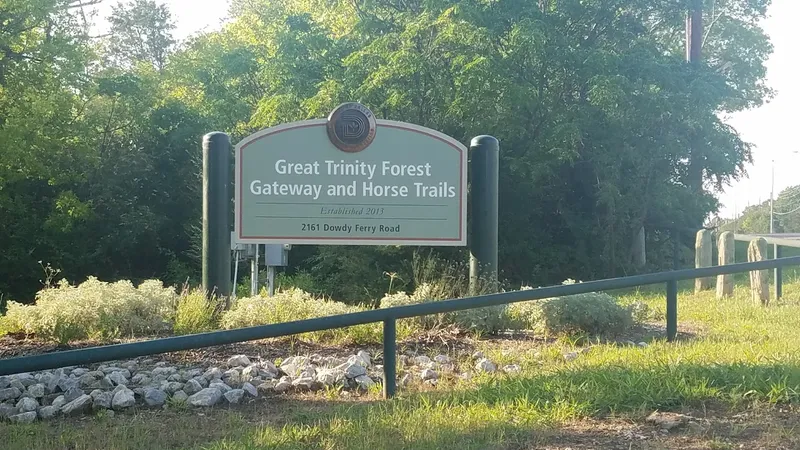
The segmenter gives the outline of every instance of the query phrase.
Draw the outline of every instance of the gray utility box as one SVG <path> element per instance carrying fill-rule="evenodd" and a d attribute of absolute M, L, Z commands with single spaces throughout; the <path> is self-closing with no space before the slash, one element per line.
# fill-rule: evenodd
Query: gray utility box
<path fill-rule="evenodd" d="M 292 245 L 286 244 L 265 244 L 265 250 L 264 265 L 269 266 L 288 266 L 288 255 Z"/>

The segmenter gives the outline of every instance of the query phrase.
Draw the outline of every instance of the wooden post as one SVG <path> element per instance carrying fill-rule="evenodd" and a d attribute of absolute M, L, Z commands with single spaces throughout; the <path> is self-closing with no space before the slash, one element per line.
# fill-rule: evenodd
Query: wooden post
<path fill-rule="evenodd" d="M 643 268 L 646 264 L 646 238 L 644 226 L 641 226 L 635 233 L 632 246 L 632 265 L 638 269 Z"/>
<path fill-rule="evenodd" d="M 718 265 L 724 265 L 733 264 L 735 261 L 735 244 L 733 232 L 727 231 L 722 233 L 719 238 L 718 249 Z M 716 297 L 719 299 L 732 296 L 734 285 L 734 277 L 731 273 L 726 275 L 718 275 L 716 287 Z"/>
<path fill-rule="evenodd" d="M 712 263 L 712 250 L 713 243 L 712 238 L 712 234 L 710 230 L 703 229 L 697 232 L 695 248 L 695 268 L 711 267 Z M 695 279 L 695 293 L 698 293 L 704 290 L 712 289 L 714 280 L 710 277 L 700 278 Z"/>
<path fill-rule="evenodd" d="M 752 298 L 754 303 L 759 303 L 764 306 L 769 305 L 769 295 L 768 270 L 750 271 L 750 283 Z M 767 241 L 763 237 L 759 237 L 750 242 L 748 248 L 748 262 L 763 261 L 767 256 Z"/>

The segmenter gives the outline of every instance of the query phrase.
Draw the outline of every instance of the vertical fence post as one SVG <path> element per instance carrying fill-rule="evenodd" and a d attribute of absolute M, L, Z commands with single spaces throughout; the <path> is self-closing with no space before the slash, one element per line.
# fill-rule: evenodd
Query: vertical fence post
<path fill-rule="evenodd" d="M 676 339 L 677 333 L 677 305 L 678 289 L 677 280 L 671 280 L 667 282 L 666 290 L 667 294 L 666 317 L 667 338 L 668 342 L 672 342 Z"/>
<path fill-rule="evenodd" d="M 779 300 L 782 296 L 782 267 L 776 267 L 774 270 L 775 296 L 776 300 Z M 782 257 L 782 247 L 776 244 L 774 247 L 774 257 L 777 259 Z"/>
<path fill-rule="evenodd" d="M 216 295 L 220 297 L 228 297 L 231 292 L 231 231 L 230 227 L 231 203 L 230 180 L 231 170 L 231 147 L 229 135 L 221 132 L 212 132 L 203 136 L 203 162 L 202 173 L 203 177 L 202 224 L 202 288 L 210 295 Z"/>
<path fill-rule="evenodd" d="M 766 307 L 769 303 L 769 299 L 768 270 L 749 271 L 751 296 L 753 301 Z M 767 242 L 763 237 L 759 237 L 750 241 L 747 254 L 748 262 L 755 262 L 767 259 Z"/>
<path fill-rule="evenodd" d="M 396 392 L 396 319 L 390 318 L 385 320 L 384 319 L 383 336 L 384 372 L 384 382 L 383 386 L 384 394 L 384 398 L 388 399 L 393 397 Z"/>
<path fill-rule="evenodd" d="M 491 136 L 483 135 L 472 139 L 470 149 L 470 161 L 472 176 L 470 191 L 470 211 L 471 229 L 468 236 L 470 253 L 470 292 L 475 296 L 480 282 L 487 282 L 496 284 L 498 263 L 498 213 L 499 191 L 499 143 L 497 139 Z M 493 293 L 496 286 L 492 286 Z"/>
<path fill-rule="evenodd" d="M 711 267 L 712 265 L 713 247 L 712 234 L 710 230 L 703 229 L 698 231 L 696 235 L 695 252 L 695 268 Z M 703 278 L 699 278 L 695 280 L 695 294 L 700 293 L 702 291 L 711 289 L 713 287 L 714 279 L 710 277 Z"/>
<path fill-rule="evenodd" d="M 718 266 L 727 265 L 735 263 L 735 245 L 734 234 L 728 230 L 719 235 L 718 250 Z M 733 296 L 734 286 L 734 276 L 731 274 L 717 275 L 716 290 L 716 295 L 717 299 L 727 298 Z"/>

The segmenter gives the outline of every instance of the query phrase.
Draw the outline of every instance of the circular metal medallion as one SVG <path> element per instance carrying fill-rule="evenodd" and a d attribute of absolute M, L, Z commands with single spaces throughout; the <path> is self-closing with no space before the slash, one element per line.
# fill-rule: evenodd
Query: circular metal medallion
<path fill-rule="evenodd" d="M 358 103 L 353 102 L 340 105 L 332 111 L 328 118 L 327 125 L 327 131 L 329 138 L 334 145 L 341 150 L 347 152 L 359 152 L 363 150 L 371 144 L 375 137 L 376 131 L 376 120 L 374 115 L 368 108 Z"/>

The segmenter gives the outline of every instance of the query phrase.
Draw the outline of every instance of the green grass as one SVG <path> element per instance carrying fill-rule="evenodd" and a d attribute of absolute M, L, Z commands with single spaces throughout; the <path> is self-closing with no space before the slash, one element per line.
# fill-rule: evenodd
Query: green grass
<path fill-rule="evenodd" d="M 390 401 L 378 401 L 376 392 L 359 401 L 321 395 L 272 400 L 238 408 L 220 408 L 200 413 L 195 410 L 143 412 L 79 421 L 65 419 L 25 426 L 0 425 L 0 436 L 5 436 L 4 449 L 69 448 L 139 449 L 144 448 L 265 449 L 447 449 L 524 448 L 548 437 L 562 425 L 574 420 L 620 416 L 640 420 L 652 411 L 702 407 L 711 404 L 735 408 L 800 402 L 800 282 L 794 274 L 783 298 L 766 308 L 751 303 L 746 285 L 737 286 L 734 299 L 716 300 L 712 291 L 693 296 L 690 283 L 683 283 L 679 298 L 680 341 L 671 344 L 657 337 L 645 348 L 598 342 L 571 363 L 562 354 L 575 349 L 565 340 L 548 343 L 524 341 L 498 343 L 493 340 L 478 340 L 480 349 L 499 366 L 510 362 L 522 365 L 522 372 L 514 375 L 496 374 L 478 376 L 469 381 L 446 381 L 433 391 L 416 385 L 402 391 L 399 397 Z M 651 307 L 653 318 L 663 313 L 665 299 L 662 286 L 623 292 L 623 302 L 643 301 Z M 467 364 L 466 355 L 461 355 L 461 365 Z"/>

